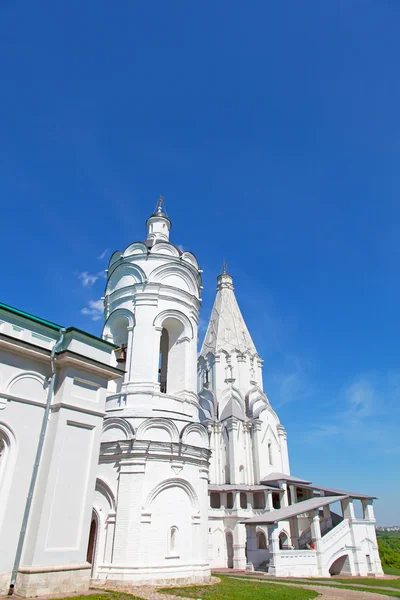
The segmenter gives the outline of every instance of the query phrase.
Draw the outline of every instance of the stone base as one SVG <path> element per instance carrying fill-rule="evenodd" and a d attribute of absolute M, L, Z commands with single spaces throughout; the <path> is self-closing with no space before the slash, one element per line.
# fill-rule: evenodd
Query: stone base
<path fill-rule="evenodd" d="M 28 567 L 20 566 L 14 591 L 19 596 L 25 597 L 80 592 L 84 592 L 88 591 L 90 582 L 91 566 L 89 563 L 88 563 L 61 566 L 40 566 Z"/>
<path fill-rule="evenodd" d="M 163 567 L 137 568 L 125 566 L 114 566 L 107 569 L 103 566 L 100 568 L 96 578 L 91 580 L 90 587 L 95 588 L 121 591 L 126 590 L 131 586 L 140 586 L 144 585 L 159 586 L 188 585 L 210 583 L 211 577 L 211 572 L 209 566 L 194 567 L 168 568 Z"/>

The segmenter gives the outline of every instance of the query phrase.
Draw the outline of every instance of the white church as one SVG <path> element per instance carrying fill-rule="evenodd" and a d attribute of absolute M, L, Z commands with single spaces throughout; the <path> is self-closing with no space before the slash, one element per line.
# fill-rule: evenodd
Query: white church
<path fill-rule="evenodd" d="M 147 237 L 110 257 L 104 301 L 104 326 L 102 339 L 72 327 L 66 328 L 0 303 L 0 592 L 28 596 L 88 590 L 89 585 L 106 586 L 206 582 L 213 568 L 263 570 L 274 576 L 382 575 L 375 531 L 373 497 L 319 486 L 290 474 L 286 432 L 263 390 L 262 363 L 237 304 L 231 275 L 224 271 L 218 278 L 216 299 L 201 351 L 198 356 L 198 326 L 201 301 L 201 270 L 193 253 L 180 250 L 169 241 L 171 223 L 160 203 L 147 221 Z"/>

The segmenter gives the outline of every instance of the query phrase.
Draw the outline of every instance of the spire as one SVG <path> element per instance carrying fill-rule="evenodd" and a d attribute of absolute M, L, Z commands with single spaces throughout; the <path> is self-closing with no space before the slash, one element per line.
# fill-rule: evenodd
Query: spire
<path fill-rule="evenodd" d="M 169 231 L 172 225 L 166 213 L 164 206 L 164 197 L 160 195 L 157 201 L 155 211 L 146 222 L 146 224 L 148 231 L 147 239 L 150 240 L 153 244 L 159 241 L 169 241 Z"/>
<path fill-rule="evenodd" d="M 224 350 L 230 353 L 235 349 L 242 353 L 250 352 L 253 356 L 257 352 L 239 308 L 234 292 L 232 276 L 226 272 L 227 267 L 225 260 L 222 272 L 217 279 L 217 293 L 209 323 L 201 351 L 201 355 L 205 356 L 210 352 L 215 355 L 222 350 Z"/>

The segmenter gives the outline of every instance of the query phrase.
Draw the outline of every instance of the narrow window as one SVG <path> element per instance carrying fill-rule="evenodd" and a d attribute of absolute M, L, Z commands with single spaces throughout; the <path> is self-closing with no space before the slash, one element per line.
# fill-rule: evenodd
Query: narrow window
<path fill-rule="evenodd" d="M 173 526 L 170 530 L 169 543 L 169 555 L 176 555 L 177 549 L 177 527 Z"/>
<path fill-rule="evenodd" d="M 169 340 L 169 336 L 167 330 L 163 328 L 160 340 L 159 368 L 158 373 L 158 379 L 160 386 L 160 393 L 167 393 L 167 384 L 168 362 Z"/>
<path fill-rule="evenodd" d="M 240 507 L 243 509 L 247 509 L 247 494 L 243 492 L 241 492 L 240 495 Z"/>
<path fill-rule="evenodd" d="M 228 492 L 227 495 L 227 508 L 229 509 L 233 509 L 234 502 L 233 501 L 233 494 L 232 492 Z"/>
<path fill-rule="evenodd" d="M 273 465 L 272 447 L 272 446 L 271 442 L 268 442 L 268 452 L 269 464 L 272 465 Z"/>

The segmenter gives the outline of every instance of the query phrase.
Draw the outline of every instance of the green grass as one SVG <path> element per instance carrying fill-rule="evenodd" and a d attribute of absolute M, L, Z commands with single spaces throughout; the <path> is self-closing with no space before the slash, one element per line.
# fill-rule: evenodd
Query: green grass
<path fill-rule="evenodd" d="M 363 578 L 357 579 L 351 578 L 353 579 L 347 578 L 332 578 L 332 581 L 338 582 L 342 582 L 346 584 L 351 585 L 357 584 L 364 585 L 368 587 L 385 587 L 400 588 L 400 579 L 389 580 L 377 578 Z"/>
<path fill-rule="evenodd" d="M 290 586 L 314 586 L 329 587 L 347 589 L 353 591 L 376 593 L 395 598 L 400 598 L 400 593 L 395 591 L 386 590 L 382 590 L 376 587 L 374 588 L 368 585 L 361 587 L 356 587 L 346 584 L 348 580 L 336 580 L 332 579 L 332 583 L 328 583 L 324 580 L 315 579 L 315 582 L 309 581 L 300 582 L 278 579 L 273 581 L 290 584 Z M 253 578 L 263 585 L 270 585 L 271 579 L 261 579 Z M 367 578 L 362 580 L 352 581 L 352 583 L 360 583 L 361 586 L 365 582 L 376 581 L 371 578 Z M 381 582 L 381 585 L 390 587 L 390 581 Z M 232 579 L 235 578 L 240 579 L 246 576 L 227 576 Z M 336 581 L 343 581 L 345 585 L 338 585 Z M 218 575 L 223 579 L 225 576 Z"/>
<path fill-rule="evenodd" d="M 238 577 L 232 578 L 227 578 L 221 577 L 221 583 L 209 586 L 195 586 L 172 588 L 166 588 L 160 591 L 172 595 L 205 600 L 308 600 L 318 597 L 318 593 L 311 590 L 303 589 L 293 586 L 288 587 L 275 584 L 276 583 L 262 583 L 256 580 L 252 581 L 248 581 L 242 580 Z"/>
<path fill-rule="evenodd" d="M 399 598 L 400 597 L 399 593 L 394 591 L 384 590 L 378 588 L 364 587 L 357 587 L 346 585 L 341 586 L 328 584 L 320 584 L 326 587 L 334 587 L 337 589 L 345 589 L 354 591 L 374 593 L 383 595 L 395 598 Z"/>
<path fill-rule="evenodd" d="M 393 567 L 383 566 L 384 573 L 388 575 L 400 576 L 400 568 Z"/>
<path fill-rule="evenodd" d="M 129 594 L 114 592 L 108 592 L 106 593 L 102 593 L 90 595 L 80 596 L 76 596 L 69 598 L 64 598 L 61 600 L 143 600 L 137 596 L 133 596 Z"/>

